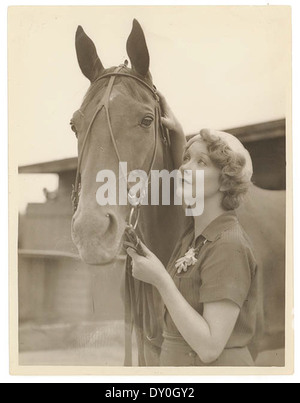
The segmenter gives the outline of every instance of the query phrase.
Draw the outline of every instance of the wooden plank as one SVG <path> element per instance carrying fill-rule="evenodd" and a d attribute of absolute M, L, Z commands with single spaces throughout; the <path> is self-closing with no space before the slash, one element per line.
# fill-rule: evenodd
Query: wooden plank
<path fill-rule="evenodd" d="M 73 253 L 55 250 L 48 250 L 26 249 L 19 249 L 18 252 L 19 255 L 26 258 L 43 258 L 54 259 L 67 258 L 74 259 L 83 263 L 79 255 Z M 119 255 L 115 260 L 115 262 L 125 262 L 126 256 L 124 255 Z"/>
<path fill-rule="evenodd" d="M 63 258 L 69 258 L 77 260 L 81 260 L 80 259 L 79 255 L 67 252 L 51 250 L 43 250 L 23 249 L 19 249 L 18 252 L 19 255 L 26 258 L 48 258 L 52 259 L 54 258 L 58 259 Z"/>
<path fill-rule="evenodd" d="M 76 170 L 77 166 L 77 157 L 73 157 L 71 158 L 70 158 L 45 162 L 29 165 L 24 166 L 20 166 L 18 172 L 23 174 L 44 173 L 59 173 L 67 171 L 72 171 Z"/>

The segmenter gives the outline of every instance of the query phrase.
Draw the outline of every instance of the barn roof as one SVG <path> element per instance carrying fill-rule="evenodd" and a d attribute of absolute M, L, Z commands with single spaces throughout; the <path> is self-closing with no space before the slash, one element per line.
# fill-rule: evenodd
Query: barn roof
<path fill-rule="evenodd" d="M 237 128 L 225 129 L 225 131 L 234 135 L 244 144 L 253 142 L 257 141 L 273 139 L 285 136 L 286 126 L 285 118 L 279 120 L 273 121 L 256 124 L 249 125 Z M 189 135 L 188 134 L 188 139 L 199 133 L 194 133 Z"/>
<path fill-rule="evenodd" d="M 77 164 L 77 157 L 71 157 L 73 158 L 68 158 L 64 159 L 45 162 L 37 163 L 29 165 L 21 166 L 19 167 L 18 172 L 22 174 L 43 173 L 51 173 L 58 174 L 63 172 L 72 171 L 76 170 Z"/>

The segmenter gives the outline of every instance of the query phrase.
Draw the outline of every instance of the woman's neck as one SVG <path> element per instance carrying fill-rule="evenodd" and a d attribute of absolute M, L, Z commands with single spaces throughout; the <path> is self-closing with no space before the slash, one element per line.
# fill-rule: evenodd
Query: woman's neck
<path fill-rule="evenodd" d="M 220 200 L 216 200 L 209 199 L 211 200 L 205 200 L 204 211 L 202 215 L 194 217 L 194 223 L 195 233 L 196 237 L 200 235 L 210 223 L 218 217 L 226 212 L 226 211 L 222 206 Z"/>

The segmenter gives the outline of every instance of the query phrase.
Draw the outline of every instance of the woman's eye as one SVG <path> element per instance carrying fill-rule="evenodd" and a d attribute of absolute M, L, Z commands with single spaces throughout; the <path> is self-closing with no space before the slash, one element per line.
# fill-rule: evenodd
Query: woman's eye
<path fill-rule="evenodd" d="M 141 123 L 141 126 L 146 127 L 150 127 L 153 121 L 154 120 L 152 116 L 147 116 L 145 117 L 144 117 Z"/>
<path fill-rule="evenodd" d="M 186 154 L 183 158 L 184 163 L 185 162 L 189 160 L 189 156 L 187 155 Z"/>
<path fill-rule="evenodd" d="M 206 164 L 204 160 L 200 160 L 199 159 L 198 164 L 202 166 L 206 166 Z"/>

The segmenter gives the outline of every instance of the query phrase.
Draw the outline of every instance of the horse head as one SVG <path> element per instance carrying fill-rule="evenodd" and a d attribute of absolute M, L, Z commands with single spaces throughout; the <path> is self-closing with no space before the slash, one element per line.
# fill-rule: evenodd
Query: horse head
<path fill-rule="evenodd" d="M 71 120 L 72 129 L 76 134 L 78 141 L 78 171 L 75 186 L 78 187 L 80 178 L 80 196 L 77 207 L 72 220 L 72 238 L 79 251 L 81 257 L 86 263 L 101 265 L 110 263 L 120 253 L 122 245 L 122 239 L 131 207 L 130 203 L 113 203 L 105 205 L 100 205 L 97 199 L 97 191 L 99 190 L 98 173 L 106 170 L 114 173 L 116 177 L 115 194 L 119 195 L 121 175 L 127 175 L 119 172 L 121 162 L 127 162 L 127 173 L 137 170 L 149 171 L 157 150 L 157 139 L 160 129 L 157 122 L 158 98 L 155 93 L 149 68 L 149 55 L 143 31 L 138 22 L 134 19 L 132 30 L 127 41 L 127 51 L 131 64 L 131 69 L 126 63 L 118 68 L 113 67 L 105 69 L 100 60 L 93 42 L 79 25 L 76 34 L 76 51 L 79 65 L 82 72 L 90 81 L 90 86 L 86 94 L 80 109 L 75 112 Z"/>

